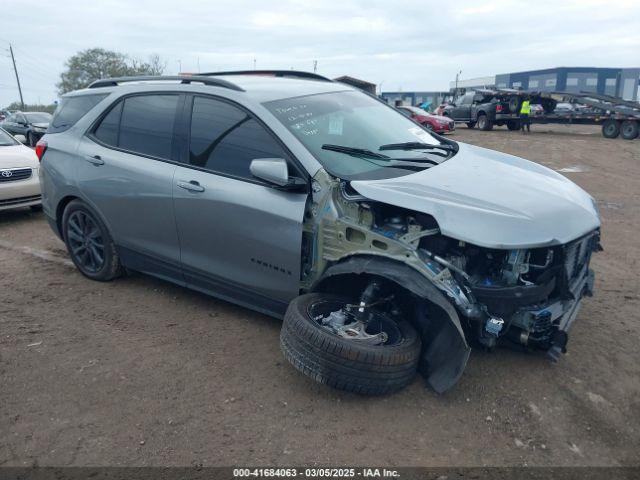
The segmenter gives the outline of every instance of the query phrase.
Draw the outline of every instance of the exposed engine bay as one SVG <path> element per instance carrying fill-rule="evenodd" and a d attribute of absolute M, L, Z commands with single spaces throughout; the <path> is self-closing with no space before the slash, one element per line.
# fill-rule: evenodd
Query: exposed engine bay
<path fill-rule="evenodd" d="M 442 235 L 437 222 L 433 216 L 369 200 L 351 189 L 348 183 L 332 177 L 322 170 L 314 178 L 312 198 L 307 207 L 304 226 L 303 245 L 302 290 L 313 291 L 322 281 L 326 272 L 346 259 L 359 257 L 389 259 L 407 266 L 421 274 L 425 283 L 430 283 L 456 310 L 464 333 L 460 334 L 489 348 L 504 343 L 545 350 L 555 361 L 566 348 L 568 330 L 576 316 L 582 296 L 593 294 L 593 272 L 588 268 L 592 252 L 600 249 L 599 228 L 564 245 L 524 249 L 493 249 L 479 246 Z M 355 304 L 351 311 L 335 312 L 320 321 L 336 334 L 345 335 L 349 324 L 345 319 L 357 313 Z M 385 301 L 393 287 L 379 288 L 377 297 L 369 291 L 362 305 Z M 380 334 L 371 335 L 362 330 L 362 321 L 353 333 L 373 343 L 384 340 Z M 454 313 L 449 315 L 452 323 L 459 322 Z"/>

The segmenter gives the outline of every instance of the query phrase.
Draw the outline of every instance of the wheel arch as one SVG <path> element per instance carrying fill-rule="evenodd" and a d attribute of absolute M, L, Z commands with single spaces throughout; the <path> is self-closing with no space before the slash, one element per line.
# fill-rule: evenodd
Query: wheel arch
<path fill-rule="evenodd" d="M 69 203 L 75 200 L 78 200 L 82 202 L 102 221 L 112 238 L 116 241 L 113 235 L 113 230 L 110 223 L 100 211 L 91 202 L 79 195 L 74 193 L 69 193 L 60 199 L 56 207 L 56 216 L 55 220 L 56 226 L 60 234 L 60 238 L 64 240 L 64 236 L 63 232 L 62 223 L 64 212 Z"/>
<path fill-rule="evenodd" d="M 410 303 L 408 309 L 413 313 L 411 320 L 422 336 L 423 346 L 420 365 L 420 371 L 434 390 L 440 394 L 455 385 L 463 372 L 470 354 L 470 350 L 456 309 L 430 281 L 415 269 L 401 262 L 378 256 L 353 255 L 329 267 L 309 291 L 340 293 L 356 291 L 374 277 L 385 279 L 401 289 L 402 294 Z"/>
<path fill-rule="evenodd" d="M 59 237 L 63 239 L 62 218 L 65 210 L 68 204 L 74 200 L 80 199 L 80 197 L 73 195 L 67 195 L 60 199 L 60 200 L 56 206 L 55 215 L 55 223 Z"/>

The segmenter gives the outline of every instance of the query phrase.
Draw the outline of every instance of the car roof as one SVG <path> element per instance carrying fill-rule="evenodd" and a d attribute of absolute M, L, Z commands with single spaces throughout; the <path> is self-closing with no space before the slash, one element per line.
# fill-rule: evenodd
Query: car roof
<path fill-rule="evenodd" d="M 229 72 L 228 74 L 216 74 L 208 78 L 213 82 L 220 80 L 238 88 L 230 88 L 220 85 L 200 84 L 196 79 L 205 78 L 197 75 L 193 76 L 169 77 L 164 81 L 161 76 L 151 80 L 136 81 L 132 78 L 124 83 L 90 87 L 85 89 L 67 93 L 63 97 L 104 93 L 108 93 L 120 90 L 130 92 L 159 90 L 159 89 L 220 94 L 224 95 L 225 90 L 232 97 L 245 96 L 259 103 L 301 96 L 344 91 L 353 91 L 357 89 L 344 84 L 326 79 L 321 79 L 268 75 L 270 74 L 238 73 Z M 194 82 L 187 84 L 180 83 L 180 78 Z"/>

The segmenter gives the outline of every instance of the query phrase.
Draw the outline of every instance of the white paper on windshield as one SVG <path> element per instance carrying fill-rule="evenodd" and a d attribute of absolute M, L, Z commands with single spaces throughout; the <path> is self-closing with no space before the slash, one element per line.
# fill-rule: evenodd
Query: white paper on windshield
<path fill-rule="evenodd" d="M 422 129 L 418 127 L 413 127 L 408 129 L 409 132 L 425 143 L 429 144 L 432 143 L 432 137 L 427 132 Z"/>
<path fill-rule="evenodd" d="M 343 117 L 339 115 L 330 115 L 329 118 L 328 135 L 343 135 Z"/>

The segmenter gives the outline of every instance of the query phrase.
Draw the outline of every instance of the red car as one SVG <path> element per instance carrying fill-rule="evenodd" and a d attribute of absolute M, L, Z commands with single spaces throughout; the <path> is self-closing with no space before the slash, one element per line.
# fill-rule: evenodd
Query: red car
<path fill-rule="evenodd" d="M 402 113 L 431 130 L 437 133 L 441 134 L 453 132 L 455 129 L 455 122 L 450 118 L 431 114 L 417 107 L 407 106 L 397 106 L 396 108 Z"/>

